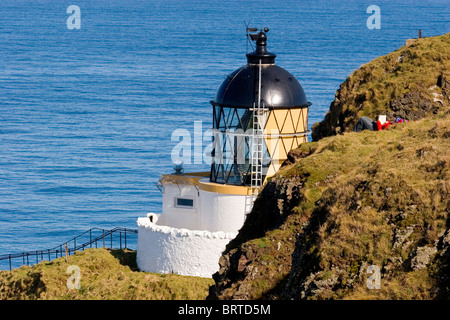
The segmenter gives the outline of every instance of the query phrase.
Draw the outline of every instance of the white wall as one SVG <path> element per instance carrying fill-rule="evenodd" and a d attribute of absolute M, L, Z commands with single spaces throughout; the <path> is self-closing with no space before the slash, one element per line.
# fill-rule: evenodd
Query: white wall
<path fill-rule="evenodd" d="M 197 188 L 193 185 L 186 185 L 171 183 L 164 183 L 163 186 L 163 211 L 162 209 L 163 217 L 159 224 L 161 224 L 177 228 L 183 228 L 195 230 L 201 229 L 200 224 L 200 220 L 201 208 Z M 194 199 L 194 209 L 179 207 L 175 206 L 175 199 L 178 197 Z"/>
<path fill-rule="evenodd" d="M 141 271 L 161 273 L 173 273 L 192 276 L 209 277 L 219 269 L 218 261 L 228 242 L 236 236 L 236 233 L 214 232 L 191 230 L 162 226 L 150 222 L 149 216 L 153 216 L 153 221 L 157 222 L 160 215 L 150 214 L 145 218 L 137 218 L 138 232 L 137 265 Z"/>
<path fill-rule="evenodd" d="M 191 184 L 177 184 L 169 181 L 162 184 L 164 188 L 163 197 L 163 207 L 162 214 L 149 214 L 144 218 L 138 218 L 138 232 L 137 263 L 140 270 L 159 273 L 174 273 L 193 276 L 210 277 L 219 269 L 218 261 L 228 242 L 234 238 L 244 223 L 246 208 L 246 199 L 250 196 L 219 193 L 200 190 Z M 176 207 L 174 200 L 178 197 L 194 199 L 194 209 Z"/>
<path fill-rule="evenodd" d="M 200 190 L 201 208 L 201 221 L 200 219 L 201 229 L 213 232 L 218 231 L 237 233 L 244 223 L 245 219 L 246 200 L 250 196 L 240 195 L 234 195 L 217 193 Z"/>
<path fill-rule="evenodd" d="M 162 215 L 157 225 L 163 225 L 178 228 L 184 228 L 192 230 L 205 230 L 213 232 L 220 231 L 237 233 L 244 223 L 247 201 L 250 197 L 249 196 L 228 194 L 212 192 L 197 189 L 194 185 L 188 185 L 169 183 L 165 183 L 164 186 Z M 177 197 L 189 198 L 194 200 L 194 209 L 178 207 L 174 204 Z"/>

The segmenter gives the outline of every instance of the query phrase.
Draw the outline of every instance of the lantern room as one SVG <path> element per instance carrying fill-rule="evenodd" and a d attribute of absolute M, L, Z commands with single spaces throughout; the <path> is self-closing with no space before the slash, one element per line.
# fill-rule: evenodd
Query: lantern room
<path fill-rule="evenodd" d="M 213 131 L 214 135 L 213 154 L 213 163 L 211 167 L 210 181 L 216 183 L 250 186 L 255 178 L 257 166 L 261 167 L 261 174 L 257 176 L 259 184 L 263 183 L 266 178 L 275 174 L 287 156 L 288 152 L 307 140 L 308 126 L 308 107 L 312 104 L 307 101 L 306 95 L 302 87 L 292 74 L 275 64 L 275 54 L 267 51 L 267 33 L 261 30 L 256 36 L 256 51 L 247 54 L 247 64 L 228 75 L 226 79 L 219 88 L 215 97 L 211 103 L 213 107 Z M 258 138 L 261 142 L 258 147 Z"/>

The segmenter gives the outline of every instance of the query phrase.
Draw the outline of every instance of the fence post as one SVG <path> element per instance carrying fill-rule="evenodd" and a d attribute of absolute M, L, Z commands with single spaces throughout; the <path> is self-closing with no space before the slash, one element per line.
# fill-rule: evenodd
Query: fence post
<path fill-rule="evenodd" d="M 103 233 L 103 248 L 105 248 L 105 234 L 104 229 L 102 229 Z"/>
<path fill-rule="evenodd" d="M 10 272 L 12 270 L 11 263 L 11 254 L 9 254 L 9 266 Z"/>

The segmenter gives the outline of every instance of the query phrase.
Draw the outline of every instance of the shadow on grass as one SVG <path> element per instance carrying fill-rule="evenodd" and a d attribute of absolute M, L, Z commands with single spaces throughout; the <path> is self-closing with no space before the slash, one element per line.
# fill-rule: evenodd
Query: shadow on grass
<path fill-rule="evenodd" d="M 139 271 L 136 260 L 136 253 L 138 253 L 134 250 L 124 249 L 109 249 L 109 251 L 115 258 L 119 260 L 120 264 L 127 266 L 133 271 Z"/>

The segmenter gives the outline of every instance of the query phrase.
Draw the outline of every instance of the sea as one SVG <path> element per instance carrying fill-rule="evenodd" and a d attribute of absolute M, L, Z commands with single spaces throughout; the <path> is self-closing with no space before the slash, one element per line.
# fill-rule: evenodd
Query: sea
<path fill-rule="evenodd" d="M 136 229 L 136 220 L 150 212 L 161 212 L 162 196 L 157 185 L 161 175 L 174 172 L 173 150 L 181 138 L 173 132 L 185 132 L 184 138 L 193 140 L 212 127 L 212 108 L 209 102 L 228 74 L 246 64 L 246 55 L 255 45 L 247 40 L 246 28 L 268 28 L 268 50 L 277 54 L 276 63 L 294 75 L 301 84 L 310 102 L 309 126 L 323 119 L 341 83 L 356 69 L 375 58 L 403 47 L 406 39 L 417 37 L 419 28 L 423 37 L 439 35 L 450 32 L 450 0 L 364 1 L 289 0 L 285 1 L 237 0 L 1 0 L 0 5 L 0 255 L 51 248 L 91 228 L 111 229 L 117 227 Z M 205 138 L 199 147 L 192 147 L 192 160 L 182 164 L 185 171 L 210 171 L 210 162 L 196 159 L 194 154 L 211 142 Z M 0 263 L 0 269 L 8 269 L 7 263 Z"/>

